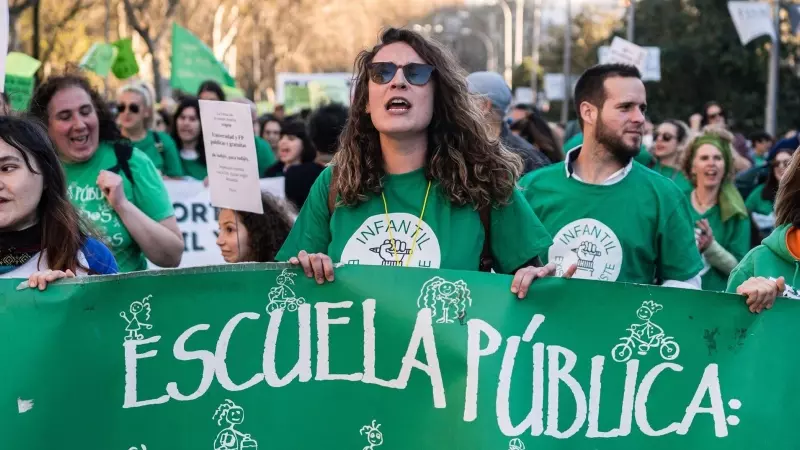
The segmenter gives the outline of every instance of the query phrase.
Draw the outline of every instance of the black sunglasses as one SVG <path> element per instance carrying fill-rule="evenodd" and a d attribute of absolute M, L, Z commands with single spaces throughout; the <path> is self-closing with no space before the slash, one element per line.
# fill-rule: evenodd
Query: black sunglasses
<path fill-rule="evenodd" d="M 410 63 L 403 66 L 399 66 L 390 62 L 379 62 L 375 63 L 369 63 L 368 68 L 369 76 L 372 81 L 378 84 L 387 84 L 393 80 L 398 69 L 402 68 L 403 74 L 407 82 L 416 86 L 422 86 L 428 83 L 435 69 L 432 65 L 417 63 Z"/>
<path fill-rule="evenodd" d="M 654 141 L 657 141 L 660 137 L 663 138 L 664 142 L 671 142 L 674 137 L 673 135 L 666 133 L 659 133 L 657 132 L 653 134 Z"/>
<path fill-rule="evenodd" d="M 125 103 L 120 103 L 118 106 L 118 111 L 119 113 L 123 113 L 129 108 L 131 113 L 136 114 L 140 113 L 140 109 L 139 105 L 135 104 L 126 105 Z"/>

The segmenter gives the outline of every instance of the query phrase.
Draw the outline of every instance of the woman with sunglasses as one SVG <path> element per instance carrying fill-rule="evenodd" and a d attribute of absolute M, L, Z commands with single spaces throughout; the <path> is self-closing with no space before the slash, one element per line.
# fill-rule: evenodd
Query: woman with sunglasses
<path fill-rule="evenodd" d="M 47 125 L 49 136 L 54 143 L 66 175 L 71 202 L 102 236 L 113 252 L 121 272 L 146 270 L 148 260 L 161 267 L 176 267 L 180 262 L 184 246 L 182 234 L 177 224 L 172 205 L 162 179 L 152 162 L 143 152 L 132 147 L 129 141 L 123 139 L 101 97 L 85 77 L 75 74 L 51 76 L 35 90 L 31 103 L 31 113 Z"/>
<path fill-rule="evenodd" d="M 774 206 L 775 200 L 780 182 L 785 174 L 790 163 L 795 149 L 791 148 L 780 148 L 776 152 L 772 153 L 767 161 L 769 172 L 765 183 L 755 188 L 746 199 L 745 204 L 759 231 L 764 238 L 772 231 L 775 225 Z"/>
<path fill-rule="evenodd" d="M 681 165 L 683 151 L 689 139 L 689 129 L 687 125 L 680 121 L 676 120 L 666 120 L 657 127 L 653 137 L 654 144 L 652 152 L 653 158 L 650 168 L 673 181 L 684 193 L 688 193 L 692 191 L 693 187 L 684 174 Z"/>
<path fill-rule="evenodd" d="M 157 169 L 164 177 L 179 178 L 183 176 L 182 166 L 176 145 L 170 136 L 165 133 L 155 131 L 151 129 L 154 117 L 154 113 L 150 93 L 142 84 L 131 84 L 122 88 L 119 95 L 118 114 L 118 122 L 122 135 L 130 140 L 134 146 L 145 153 L 151 160 Z"/>
<path fill-rule="evenodd" d="M 476 270 L 495 270 L 502 273 L 515 273 L 511 291 L 524 298 L 533 279 L 555 273 L 555 266 L 537 267 L 538 255 L 550 247 L 552 240 L 515 185 L 522 166 L 521 159 L 490 138 L 476 99 L 468 94 L 466 79 L 452 55 L 439 44 L 409 30 L 388 29 L 381 37 L 381 42 L 371 50 L 357 56 L 353 105 L 332 165 L 319 176 L 287 240 L 275 259 L 301 265 L 308 277 L 314 277 L 318 283 L 334 280 L 333 263 Z"/>
<path fill-rule="evenodd" d="M 733 184 L 734 166 L 731 145 L 734 137 L 728 132 L 721 129 L 709 129 L 689 142 L 683 168 L 689 176 L 694 187 L 689 196 L 691 206 L 690 210 L 696 229 L 698 248 L 703 257 L 702 286 L 704 290 L 724 291 L 731 271 L 750 249 L 751 227 L 743 199 Z"/>

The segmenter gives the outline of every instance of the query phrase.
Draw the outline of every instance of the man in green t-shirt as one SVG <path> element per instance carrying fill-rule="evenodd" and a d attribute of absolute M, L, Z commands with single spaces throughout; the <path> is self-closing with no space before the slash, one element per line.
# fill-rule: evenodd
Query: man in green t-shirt
<path fill-rule="evenodd" d="M 640 149 L 645 121 L 646 93 L 638 70 L 631 66 L 612 64 L 596 66 L 586 71 L 576 85 L 575 103 L 584 137 L 583 144 L 567 153 L 565 161 L 529 174 L 520 182 L 535 213 L 553 236 L 553 244 L 542 258 L 562 269 L 577 263 L 576 278 L 664 285 L 699 289 L 702 264 L 697 247 L 687 201 L 673 182 L 633 160 Z"/>

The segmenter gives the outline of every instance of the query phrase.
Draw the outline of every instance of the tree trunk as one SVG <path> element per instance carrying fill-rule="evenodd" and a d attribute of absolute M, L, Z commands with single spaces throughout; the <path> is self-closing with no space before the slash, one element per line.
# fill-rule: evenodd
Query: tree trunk
<path fill-rule="evenodd" d="M 155 98 L 155 103 L 159 103 L 162 98 L 162 76 L 160 72 L 160 57 L 158 54 L 158 50 L 157 46 L 148 46 L 151 52 L 151 61 L 153 73 L 154 90 L 156 99 Z"/>
<path fill-rule="evenodd" d="M 36 1 L 32 8 L 33 18 L 32 24 L 33 32 L 32 38 L 33 42 L 32 55 L 34 59 L 41 61 L 41 50 L 40 27 L 40 1 Z M 38 70 L 34 77 L 34 86 L 39 86 L 41 79 Z"/>

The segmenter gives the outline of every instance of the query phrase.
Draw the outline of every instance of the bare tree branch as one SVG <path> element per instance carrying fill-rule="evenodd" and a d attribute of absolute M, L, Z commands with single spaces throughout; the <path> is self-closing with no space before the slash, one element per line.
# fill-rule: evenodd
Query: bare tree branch
<path fill-rule="evenodd" d="M 59 31 L 63 29 L 68 24 L 78 16 L 82 11 L 90 9 L 92 6 L 91 0 L 77 0 L 62 18 L 57 22 L 49 26 L 47 31 L 50 32 L 51 36 L 48 40 L 48 47 L 41 57 L 42 63 L 46 63 L 50 58 L 56 47 L 56 40 L 58 39 Z"/>
<path fill-rule="evenodd" d="M 15 2 L 10 2 L 9 7 L 9 16 L 13 17 L 19 15 L 27 9 L 34 6 L 34 5 L 41 0 L 23 0 Z"/>

